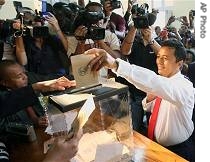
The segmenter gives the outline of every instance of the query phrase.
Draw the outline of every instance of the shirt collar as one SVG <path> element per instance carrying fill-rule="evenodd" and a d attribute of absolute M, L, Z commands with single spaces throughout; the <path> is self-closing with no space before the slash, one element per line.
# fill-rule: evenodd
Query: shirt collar
<path fill-rule="evenodd" d="M 171 79 L 180 77 L 181 76 L 182 76 L 181 72 L 179 70 L 177 73 L 170 77 Z"/>

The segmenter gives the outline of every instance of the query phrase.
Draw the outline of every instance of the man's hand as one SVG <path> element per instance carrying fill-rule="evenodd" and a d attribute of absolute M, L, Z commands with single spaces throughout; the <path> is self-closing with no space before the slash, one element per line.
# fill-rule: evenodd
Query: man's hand
<path fill-rule="evenodd" d="M 65 140 L 66 138 L 62 136 L 58 137 L 55 138 L 54 143 L 51 149 L 48 151 L 46 156 L 43 162 L 69 162 L 69 160 L 75 156 L 78 150 L 78 145 L 79 141 L 83 134 L 81 129 L 73 138 L 67 141 Z"/>
<path fill-rule="evenodd" d="M 60 31 L 60 25 L 59 27 L 58 21 L 55 16 L 51 13 L 49 12 L 47 16 L 45 18 L 47 22 L 53 26 L 55 31 Z"/>
<path fill-rule="evenodd" d="M 73 86 L 76 86 L 76 82 L 74 81 L 75 80 L 71 81 L 64 77 L 60 77 L 60 78 L 52 80 L 45 81 L 41 82 L 39 82 L 32 84 L 32 86 L 35 91 L 44 92 L 52 91 L 61 90 L 66 90 L 64 89 L 69 88 Z"/>
<path fill-rule="evenodd" d="M 87 27 L 86 27 L 82 25 L 78 27 L 75 31 L 74 35 L 76 39 L 80 40 L 81 38 L 85 40 L 85 35 L 86 35 L 88 31 Z M 85 41 L 84 42 L 85 44 Z"/>
<path fill-rule="evenodd" d="M 151 94 L 146 93 L 148 94 L 147 95 L 146 98 L 147 96 L 146 101 L 147 103 L 152 101 L 156 99 L 158 97 Z"/>
<path fill-rule="evenodd" d="M 85 52 L 85 54 L 87 54 L 95 56 L 93 60 L 92 59 L 88 65 L 88 67 L 90 67 L 92 71 L 97 71 L 99 70 L 104 66 L 110 69 L 116 69 L 118 66 L 114 58 L 104 50 L 102 49 L 92 48 L 94 49 L 91 49 Z"/>

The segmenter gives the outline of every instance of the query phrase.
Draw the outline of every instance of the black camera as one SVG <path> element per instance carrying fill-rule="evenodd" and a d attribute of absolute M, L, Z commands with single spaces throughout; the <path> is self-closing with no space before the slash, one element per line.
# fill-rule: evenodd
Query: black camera
<path fill-rule="evenodd" d="M 88 28 L 88 31 L 85 37 L 77 37 L 78 40 L 92 39 L 93 40 L 101 40 L 105 38 L 105 29 L 94 25 L 98 23 L 98 21 L 104 18 L 104 16 L 103 12 L 94 12 L 88 11 L 85 9 L 80 11 L 74 22 L 74 31 L 81 25 L 83 25 Z"/>
<path fill-rule="evenodd" d="M 149 13 L 148 8 L 149 10 L 149 5 L 146 3 L 142 4 L 139 8 L 138 4 L 137 4 L 133 6 L 131 11 L 134 16 L 133 18 L 134 26 L 139 29 L 143 28 L 147 28 L 155 23 L 156 17 L 157 16 L 152 13 Z"/>
<path fill-rule="evenodd" d="M 47 37 L 49 33 L 48 29 L 49 28 L 44 26 L 36 27 L 32 27 L 32 22 L 30 23 L 27 21 L 25 21 L 26 15 L 24 14 L 28 14 L 32 17 L 29 18 L 34 21 L 40 21 L 40 22 L 44 21 L 44 18 L 40 15 L 38 15 L 38 13 L 33 12 L 33 10 L 27 7 L 21 7 L 19 3 L 18 2 L 18 7 L 16 6 L 17 4 L 15 3 L 14 3 L 17 13 L 17 19 L 20 19 L 21 23 L 20 27 L 22 28 L 18 29 L 13 28 L 13 24 L 18 22 L 14 19 L 0 20 L 0 39 L 7 43 L 11 45 L 14 45 L 15 36 L 16 37 L 30 35 L 34 37 Z"/>
<path fill-rule="evenodd" d="M 121 1 L 115 0 L 110 0 L 111 6 L 113 10 L 119 8 L 121 8 Z M 100 3 L 102 4 L 106 3 L 104 2 L 109 0 L 107 0 L 100 0 Z"/>
<path fill-rule="evenodd" d="M 191 10 L 192 14 L 192 16 L 195 16 L 195 10 Z"/>
<path fill-rule="evenodd" d="M 74 35 L 73 30 L 75 18 L 80 10 L 81 8 L 81 7 L 73 3 L 66 4 L 61 2 L 58 2 L 53 5 L 53 13 L 58 21 L 60 27 L 63 33 L 65 33 L 67 35 Z"/>
<path fill-rule="evenodd" d="M 47 26 L 34 26 L 32 29 L 33 33 L 32 31 L 32 37 L 37 38 L 44 37 L 45 38 L 49 36 L 49 30 Z"/>
<path fill-rule="evenodd" d="M 101 40 L 105 38 L 105 29 L 103 28 L 92 26 L 89 28 L 88 27 L 88 31 L 85 37 L 87 39 L 97 40 Z"/>
<path fill-rule="evenodd" d="M 15 43 L 14 44 L 15 40 L 14 38 L 17 37 L 21 36 L 27 33 L 26 32 L 26 31 L 22 29 L 15 29 L 13 28 L 13 24 L 17 22 L 16 21 L 12 19 L 13 20 L 8 19 L 6 20 L 0 20 L 0 40 L 6 42 L 6 43 L 11 45 L 12 47 Z"/>
<path fill-rule="evenodd" d="M 121 2 L 117 0 L 111 0 L 111 5 L 113 10 L 119 8 L 121 8 Z"/>
<path fill-rule="evenodd" d="M 12 35 L 15 31 L 13 28 L 13 26 L 14 20 L 0 20 L 0 39 L 2 40 L 6 40 L 4 39 L 10 35 Z"/>

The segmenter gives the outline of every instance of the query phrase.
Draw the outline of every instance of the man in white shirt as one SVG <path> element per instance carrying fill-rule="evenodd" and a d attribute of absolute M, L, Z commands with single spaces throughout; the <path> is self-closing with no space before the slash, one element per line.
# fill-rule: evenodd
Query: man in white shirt
<path fill-rule="evenodd" d="M 193 142 L 190 138 L 194 129 L 193 121 L 192 120 L 192 116 L 194 105 L 194 89 L 192 83 L 188 80 L 181 74 L 180 69 L 182 67 L 186 52 L 184 46 L 178 40 L 172 39 L 174 40 L 168 40 L 163 43 L 157 55 L 156 63 L 157 63 L 159 75 L 147 69 L 134 65 L 132 65 L 120 59 L 115 59 L 103 50 L 99 49 L 92 49 L 86 52 L 88 54 L 92 54 L 96 57 L 89 63 L 89 67 L 94 71 L 99 70 L 103 65 L 111 69 L 119 76 L 123 77 L 139 89 L 147 93 L 147 97 L 143 100 L 143 106 L 145 110 L 153 112 L 153 107 L 157 96 L 163 99 L 161 100 L 157 121 L 155 126 L 154 135 L 155 141 L 188 160 L 193 161 L 194 153 L 194 146 Z"/>

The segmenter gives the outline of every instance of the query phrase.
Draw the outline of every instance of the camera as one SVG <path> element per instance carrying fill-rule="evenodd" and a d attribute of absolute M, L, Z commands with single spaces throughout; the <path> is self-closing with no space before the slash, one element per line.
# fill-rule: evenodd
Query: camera
<path fill-rule="evenodd" d="M 8 20 L 0 20 L 0 38 L 3 40 L 7 39 L 5 38 L 8 37 L 10 35 L 12 35 L 15 31 L 13 28 L 13 26 L 14 20 L 10 20 L 6 19 Z"/>
<path fill-rule="evenodd" d="M 192 16 L 195 16 L 195 10 L 191 10 L 192 14 Z"/>
<path fill-rule="evenodd" d="M 113 10 L 116 9 L 121 8 L 121 1 L 115 0 L 110 0 L 111 6 Z M 100 3 L 102 4 L 106 3 L 104 2 L 109 0 L 107 0 L 100 0 Z"/>
<path fill-rule="evenodd" d="M 17 11 L 18 11 L 17 16 L 21 23 L 20 26 L 22 26 L 18 29 L 13 28 L 13 24 L 18 22 L 14 19 L 0 20 L 0 39 L 13 46 L 14 44 L 15 37 L 30 35 L 34 37 L 47 37 L 49 33 L 48 28 L 47 26 L 32 27 L 30 22 L 26 21 L 25 21 L 24 17 L 26 12 L 28 14 L 29 9 L 25 7 L 19 7 Z M 44 20 L 44 18 L 40 15 L 36 15 L 32 14 L 31 16 L 33 17 L 33 21 L 38 21 L 43 22 Z"/>
<path fill-rule="evenodd" d="M 34 38 L 38 38 L 42 37 L 45 38 L 49 36 L 49 28 L 46 26 L 33 26 L 35 27 L 28 26 L 27 29 L 29 29 L 30 33 L 30 35 Z M 27 32 L 26 36 L 28 34 L 29 36 L 29 32 Z"/>
<path fill-rule="evenodd" d="M 81 7 L 73 3 L 66 4 L 61 2 L 58 2 L 53 5 L 53 13 L 58 21 L 60 27 L 63 33 L 67 35 L 74 35 L 73 30 L 75 18 L 80 10 L 81 10 Z"/>
<path fill-rule="evenodd" d="M 87 11 L 85 8 L 84 10 L 80 10 L 77 17 L 76 18 L 74 22 L 74 32 L 80 25 L 84 25 L 88 30 L 86 35 L 84 36 L 86 37 L 77 37 L 78 40 L 92 39 L 93 40 L 100 40 L 104 39 L 105 35 L 105 29 L 100 27 L 95 26 L 94 24 L 97 24 L 99 20 L 103 19 L 104 17 L 104 16 L 103 12 L 95 12 Z"/>
<path fill-rule="evenodd" d="M 149 5 L 146 3 L 142 4 L 139 8 L 138 4 L 137 4 L 133 6 L 131 11 L 134 16 L 133 18 L 134 26 L 139 29 L 143 28 L 147 28 L 155 23 L 156 19 L 156 15 L 152 13 L 149 13 L 148 8 L 149 10 Z"/>
<path fill-rule="evenodd" d="M 116 0 L 111 0 L 111 5 L 113 10 L 119 8 L 121 8 L 121 2 Z"/>

